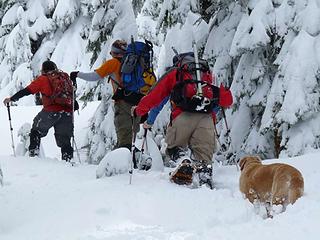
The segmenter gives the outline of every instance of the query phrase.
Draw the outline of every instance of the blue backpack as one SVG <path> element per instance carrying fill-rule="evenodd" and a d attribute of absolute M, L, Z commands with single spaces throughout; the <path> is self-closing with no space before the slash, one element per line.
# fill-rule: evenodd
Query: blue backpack
<path fill-rule="evenodd" d="M 121 75 L 124 86 L 125 91 L 127 91 L 141 94 L 146 95 L 149 91 L 151 87 L 156 81 L 155 75 L 153 71 L 152 59 L 153 57 L 153 47 L 152 42 L 145 40 L 145 42 L 133 41 L 133 38 L 128 46 L 125 54 L 122 60 L 121 69 Z"/>

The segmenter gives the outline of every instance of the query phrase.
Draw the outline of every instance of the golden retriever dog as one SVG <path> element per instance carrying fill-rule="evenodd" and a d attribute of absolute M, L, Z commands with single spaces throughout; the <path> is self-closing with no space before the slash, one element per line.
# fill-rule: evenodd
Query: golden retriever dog
<path fill-rule="evenodd" d="M 260 158 L 256 156 L 247 156 L 240 160 L 239 164 L 241 172 L 239 186 L 240 190 L 251 203 L 260 203 L 266 206 L 268 217 L 273 217 L 270 214 L 270 206 L 275 205 L 282 205 L 282 210 L 284 211 L 286 206 L 293 203 L 303 195 L 304 187 L 304 181 L 301 173 L 295 168 L 287 164 L 277 163 L 267 165 L 263 165 Z"/>

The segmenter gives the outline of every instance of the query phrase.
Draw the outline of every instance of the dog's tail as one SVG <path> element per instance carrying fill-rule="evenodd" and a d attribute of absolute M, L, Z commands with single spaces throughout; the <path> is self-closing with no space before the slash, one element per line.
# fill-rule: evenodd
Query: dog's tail
<path fill-rule="evenodd" d="M 303 195 L 304 189 L 304 181 L 302 177 L 303 176 L 295 176 L 295 177 L 291 179 L 290 184 L 288 198 L 288 202 L 292 204 L 299 198 Z"/>

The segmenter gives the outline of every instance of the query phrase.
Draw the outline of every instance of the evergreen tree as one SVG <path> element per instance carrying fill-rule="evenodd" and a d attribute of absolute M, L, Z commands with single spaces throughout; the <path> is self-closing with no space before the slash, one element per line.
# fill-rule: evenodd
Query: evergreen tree
<path fill-rule="evenodd" d="M 43 61 L 49 59 L 55 61 L 59 68 L 68 72 L 78 69 L 84 71 L 92 71 L 109 58 L 110 46 L 115 39 L 130 40 L 131 35 L 140 40 L 147 39 L 154 43 L 154 65 L 157 76 L 161 76 L 172 63 L 173 47 L 179 52 L 192 51 L 192 43 L 196 42 L 199 54 L 209 60 L 216 78 L 216 85 L 222 84 L 231 88 L 234 96 L 234 106 L 226 111 L 229 133 L 220 111 L 218 126 L 219 140 L 222 146 L 219 156 L 223 156 L 232 161 L 240 156 L 242 151 L 248 154 L 257 154 L 265 158 L 271 158 L 279 156 L 295 156 L 320 147 L 319 110 L 319 71 L 318 56 L 319 14 L 317 0 L 299 1 L 265 0 L 261 1 L 245 0 L 228 0 L 224 1 L 206 0 L 50 0 L 2 0 L 0 4 L 0 96 L 4 97 L 15 92 L 27 84 L 38 74 Z M 89 163 L 98 163 L 106 153 L 114 147 L 116 140 L 113 125 L 113 106 L 111 98 L 112 93 L 110 85 L 104 80 L 98 83 L 87 83 L 79 80 L 78 94 L 86 101 L 101 99 L 101 103 L 92 119 L 92 124 L 86 141 L 89 147 Z M 169 118 L 170 110 L 167 105 L 154 125 L 154 134 L 159 144 L 164 135 Z M 26 98 L 26 103 L 32 99 Z"/>
<path fill-rule="evenodd" d="M 143 5 L 146 0 L 132 0 L 132 4 L 135 15 L 137 17 L 141 10 L 143 6 Z"/>
<path fill-rule="evenodd" d="M 137 34 L 137 28 L 131 2 L 128 0 L 123 1 L 111 0 L 107 2 L 103 1 L 99 1 L 92 5 L 92 7 L 95 11 L 92 22 L 87 50 L 92 52 L 91 64 L 95 67 L 99 66 L 102 63 L 109 57 L 110 47 L 114 40 L 119 39 L 129 40 L 131 35 L 136 36 Z M 85 91 L 86 95 L 83 97 L 86 101 L 97 97 L 101 98 L 101 103 L 93 118 L 88 135 L 89 151 L 88 161 L 92 163 L 99 163 L 105 154 L 107 152 L 114 148 L 116 140 L 113 124 L 113 119 L 111 122 L 109 117 L 114 115 L 112 99 L 111 100 L 112 92 L 110 86 L 106 79 L 99 82 L 95 87 L 90 89 L 89 91 Z M 107 126 L 104 124 L 106 123 L 110 124 Z M 98 139 L 103 141 L 95 141 Z"/>
<path fill-rule="evenodd" d="M 265 112 L 262 118 L 262 124 L 261 129 L 264 131 L 274 132 L 274 139 L 275 137 L 280 156 L 294 156 L 306 153 L 312 149 L 318 149 L 320 144 L 319 137 L 319 98 L 319 65 L 318 58 L 319 54 L 318 50 L 320 29 L 318 22 L 320 15 L 319 10 L 315 11 L 318 7 L 317 1 L 302 1 L 295 4 L 291 2 L 278 2 L 274 3 L 276 11 L 276 26 L 277 34 L 281 36 L 283 44 L 281 49 L 274 63 L 279 66 L 275 76 L 267 99 Z"/>
<path fill-rule="evenodd" d="M 318 35 L 318 27 L 313 23 L 314 15 L 312 10 L 315 6 L 315 2 L 296 4 L 284 1 L 251 1 L 229 6 L 240 6 L 240 11 L 234 8 L 226 19 L 220 22 L 218 13 L 208 41 L 206 53 L 213 56 L 215 71 L 219 80 L 228 79 L 232 81 L 231 89 L 234 95 L 235 104 L 231 110 L 227 111 L 228 120 L 231 131 L 229 136 L 221 120 L 219 126 L 224 128 L 221 134 L 220 141 L 226 148 L 225 157 L 238 158 L 242 152 L 249 154 L 257 154 L 264 158 L 274 158 L 280 155 L 287 156 L 292 156 L 304 153 L 307 149 L 318 148 L 318 129 L 314 123 L 318 118 L 318 100 L 319 96 L 318 75 L 318 67 L 313 47 L 315 43 L 314 37 Z M 214 36 L 221 40 L 224 36 L 223 46 L 208 47 L 210 42 L 216 42 Z M 305 53 L 311 61 L 301 65 L 298 59 L 304 59 Z M 311 132 L 306 139 L 300 132 L 302 128 Z M 224 33 L 228 28 L 231 37 Z M 308 72 L 307 76 L 301 75 L 302 72 Z M 236 23 L 240 16 L 240 24 Z M 301 42 L 304 42 L 302 51 Z"/>
<path fill-rule="evenodd" d="M 197 5 L 197 1 L 195 0 L 164 0 L 162 4 L 161 9 L 159 16 L 158 23 L 156 28 L 158 32 L 166 33 L 168 29 L 169 29 L 179 23 L 184 24 L 187 17 L 190 11 L 192 12 L 196 12 L 198 10 Z"/>
<path fill-rule="evenodd" d="M 113 107 L 113 103 L 111 99 L 112 94 L 111 93 L 112 90 L 110 86 L 102 85 L 105 87 L 102 92 L 102 97 L 101 102 L 98 107 L 91 121 L 90 128 L 87 135 L 86 142 L 84 145 L 88 146 L 88 157 L 87 162 L 91 164 L 99 164 L 99 163 L 105 155 L 107 153 L 115 147 L 117 140 L 115 129 L 113 121 L 114 115 Z"/>
<path fill-rule="evenodd" d="M 3 88 L 10 94 L 12 94 L 23 88 L 30 83 L 33 77 L 30 65 L 30 61 L 32 56 L 31 51 L 31 45 L 29 40 L 28 27 L 25 13 L 22 6 L 13 5 L 12 8 L 14 8 L 10 14 L 13 14 L 12 18 L 14 23 L 16 21 L 17 23 L 12 30 L 8 35 L 5 40 L 5 45 L 3 58 L 0 66 L 1 78 L 2 79 L 1 86 Z M 26 102 L 30 103 L 33 101 L 29 98 L 25 98 L 22 102 Z"/>

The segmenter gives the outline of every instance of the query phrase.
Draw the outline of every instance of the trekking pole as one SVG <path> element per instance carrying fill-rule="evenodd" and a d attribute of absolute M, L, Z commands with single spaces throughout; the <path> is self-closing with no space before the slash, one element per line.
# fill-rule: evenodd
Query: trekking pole
<path fill-rule="evenodd" d="M 7 108 L 9 120 L 10 128 L 11 136 L 11 140 L 12 146 L 11 144 L 13 151 L 14 157 L 16 157 L 15 148 L 13 136 L 13 129 L 11 119 L 10 106 L 8 102 L 7 104 Z"/>
<path fill-rule="evenodd" d="M 226 117 L 225 111 L 223 107 L 221 107 L 222 114 L 224 119 L 227 132 L 228 136 L 230 132 L 230 129 L 229 129 Z"/>
<path fill-rule="evenodd" d="M 224 108 L 221 107 L 222 112 L 225 123 L 225 124 L 227 131 L 227 136 L 229 144 L 230 144 L 231 140 L 230 133 L 230 129 L 229 129 L 227 121 L 225 112 Z M 239 167 L 236 161 L 236 158 L 234 158 L 233 161 L 237 169 L 237 171 L 239 171 Z"/>
<path fill-rule="evenodd" d="M 136 130 L 135 128 L 137 123 L 139 122 L 137 118 L 139 118 L 134 116 L 132 118 L 132 137 L 131 152 L 132 156 L 130 164 L 129 175 L 130 175 L 129 182 L 130 186 L 132 182 L 133 170 L 137 165 L 136 160 L 134 155 L 135 153 L 135 144 L 136 134 Z"/>
<path fill-rule="evenodd" d="M 72 107 L 72 122 L 73 126 L 72 139 L 72 148 L 76 150 L 77 155 L 79 163 L 81 164 L 81 161 L 79 151 L 77 147 L 77 146 L 74 135 L 74 127 L 75 129 L 74 121 L 75 123 L 74 118 L 74 114 L 75 96 L 74 91 L 75 93 L 76 88 L 73 82 L 72 100 L 73 98 Z"/>
<path fill-rule="evenodd" d="M 147 136 L 147 131 L 149 130 L 145 128 L 144 131 L 143 140 L 141 149 L 141 153 L 143 154 L 145 149 L 144 150 L 145 146 L 147 151 L 148 150 L 147 147 L 147 138 L 146 140 Z"/>

